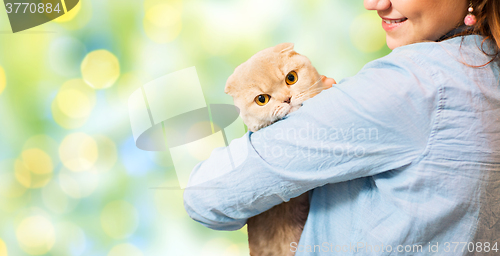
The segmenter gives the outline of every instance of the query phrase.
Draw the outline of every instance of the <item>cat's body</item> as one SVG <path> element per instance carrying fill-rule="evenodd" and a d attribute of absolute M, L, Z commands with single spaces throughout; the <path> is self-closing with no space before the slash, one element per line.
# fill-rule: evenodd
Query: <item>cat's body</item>
<path fill-rule="evenodd" d="M 293 50 L 293 44 L 285 43 L 261 51 L 236 68 L 234 73 L 229 77 L 226 85 L 225 92 L 233 97 L 235 105 L 240 109 L 240 115 L 250 131 L 254 132 L 279 120 L 288 114 L 298 109 L 304 101 L 316 95 L 325 89 L 330 88 L 333 82 L 329 82 L 326 77 L 320 75 L 305 56 L 299 54 Z M 308 192 L 298 197 L 293 198 L 289 201 L 276 206 L 265 212 L 251 218 L 247 222 L 250 251 L 251 256 L 284 256 L 295 255 L 291 250 L 291 242 L 298 243 L 309 212 L 309 203 Z"/>
<path fill-rule="evenodd" d="M 248 219 L 247 224 L 248 238 L 251 256 L 294 256 L 290 243 L 295 242 L 298 244 L 303 228 L 308 216 L 309 208 L 309 193 L 307 192 L 298 197 L 290 199 L 290 201 L 277 205 L 267 211 Z"/>

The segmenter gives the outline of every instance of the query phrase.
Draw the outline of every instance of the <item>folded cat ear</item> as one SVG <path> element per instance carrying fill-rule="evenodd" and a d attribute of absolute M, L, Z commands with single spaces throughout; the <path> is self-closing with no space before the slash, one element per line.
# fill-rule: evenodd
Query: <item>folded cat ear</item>
<path fill-rule="evenodd" d="M 230 76 L 227 81 L 225 87 L 224 92 L 229 95 L 231 95 L 231 91 L 233 90 L 232 81 L 232 76 Z"/>
<path fill-rule="evenodd" d="M 294 44 L 292 43 L 283 43 L 276 46 L 275 47 L 275 52 L 284 53 L 293 52 Z"/>

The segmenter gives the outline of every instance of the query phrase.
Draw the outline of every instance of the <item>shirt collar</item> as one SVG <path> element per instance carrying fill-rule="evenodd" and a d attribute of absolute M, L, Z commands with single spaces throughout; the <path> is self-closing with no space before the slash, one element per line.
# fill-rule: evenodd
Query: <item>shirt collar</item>
<path fill-rule="evenodd" d="M 464 25 L 462 25 L 450 31 L 441 37 L 437 40 L 435 41 L 438 42 L 443 41 L 451 38 L 455 36 L 455 35 L 462 34 L 465 32 L 467 32 L 467 34 L 473 34 L 473 27 Z"/>

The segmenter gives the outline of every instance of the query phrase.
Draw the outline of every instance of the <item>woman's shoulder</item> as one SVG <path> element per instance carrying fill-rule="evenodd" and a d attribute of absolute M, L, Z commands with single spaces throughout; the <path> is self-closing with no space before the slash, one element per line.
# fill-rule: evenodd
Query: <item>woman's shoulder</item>
<path fill-rule="evenodd" d="M 481 49 L 487 49 L 488 45 L 483 43 L 483 37 L 475 35 L 470 35 L 450 39 L 440 42 L 426 42 L 416 43 L 399 47 L 395 49 L 388 55 L 368 63 L 363 68 L 357 75 L 367 75 L 371 78 L 375 72 L 380 76 L 385 77 L 384 81 L 391 81 L 390 74 L 396 72 L 406 74 L 405 82 L 418 82 L 424 77 L 439 83 L 448 80 L 449 78 L 458 74 L 464 75 L 474 66 L 479 66 L 489 62 L 492 58 L 485 54 Z M 403 82 L 400 80 L 395 82 Z"/>
<path fill-rule="evenodd" d="M 401 52 L 414 51 L 423 51 L 425 52 L 437 50 L 443 50 L 447 49 L 449 50 L 453 49 L 458 50 L 462 48 L 468 50 L 472 49 L 477 50 L 483 45 L 488 46 L 487 41 L 484 41 L 484 37 L 479 35 L 467 35 L 463 36 L 459 36 L 455 37 L 445 40 L 437 42 L 433 41 L 426 41 L 417 43 L 409 44 L 395 48 L 391 54 L 397 54 Z M 486 42 L 486 44 L 483 43 Z"/>
<path fill-rule="evenodd" d="M 430 66 L 436 66 L 436 68 L 443 68 L 455 66 L 462 68 L 462 65 L 467 64 L 471 66 L 481 65 L 491 60 L 491 57 L 484 53 L 492 52 L 492 48 L 488 40 L 485 41 L 483 36 L 477 35 L 468 35 L 466 36 L 461 36 L 438 42 L 430 41 L 411 44 L 399 47 L 393 50 L 391 53 L 380 60 L 385 61 L 394 61 L 403 59 L 410 59 L 423 65 Z"/>

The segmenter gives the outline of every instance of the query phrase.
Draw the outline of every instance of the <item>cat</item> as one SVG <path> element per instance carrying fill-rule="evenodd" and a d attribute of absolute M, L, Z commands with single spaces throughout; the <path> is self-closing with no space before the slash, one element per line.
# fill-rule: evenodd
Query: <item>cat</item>
<path fill-rule="evenodd" d="M 255 132 L 278 121 L 288 114 L 298 109 L 304 101 L 315 96 L 323 90 L 331 87 L 335 81 L 319 74 L 312 65 L 308 58 L 294 51 L 294 43 L 283 43 L 276 46 L 262 50 L 237 67 L 232 75 L 228 78 L 225 88 L 225 93 L 233 97 L 234 103 L 240 110 L 240 116 L 250 131 Z M 307 193 L 276 206 L 263 213 L 250 218 L 247 222 L 248 238 L 251 256 L 294 256 L 291 247 L 292 242 L 298 243 L 309 212 L 309 197 Z"/>

